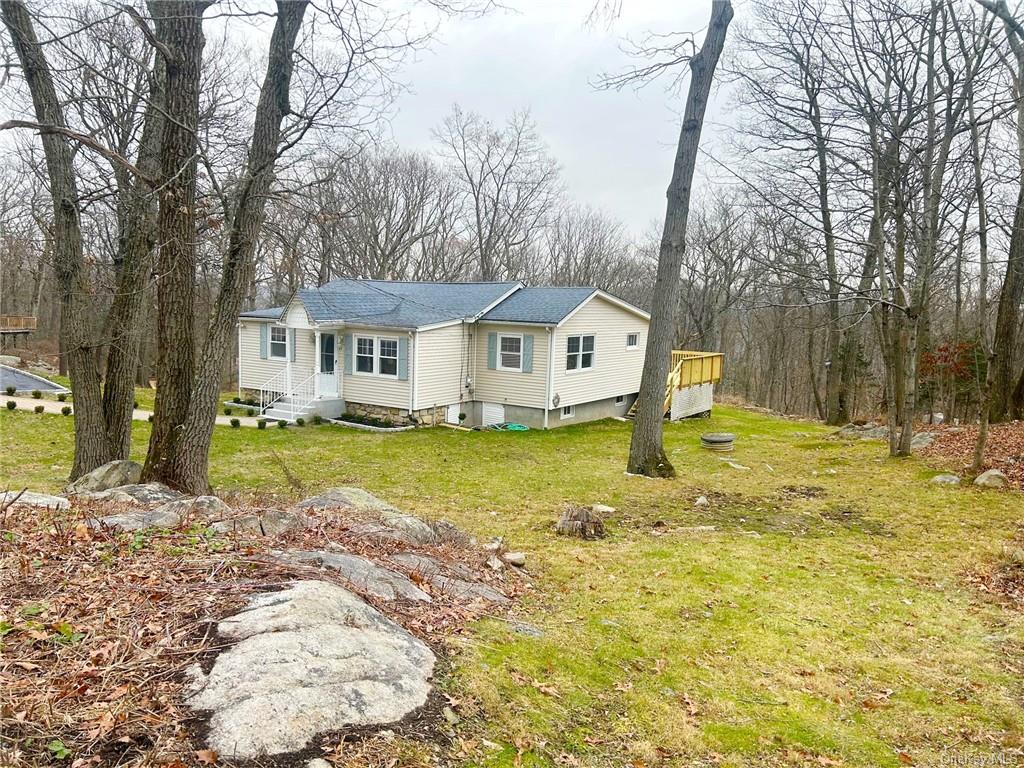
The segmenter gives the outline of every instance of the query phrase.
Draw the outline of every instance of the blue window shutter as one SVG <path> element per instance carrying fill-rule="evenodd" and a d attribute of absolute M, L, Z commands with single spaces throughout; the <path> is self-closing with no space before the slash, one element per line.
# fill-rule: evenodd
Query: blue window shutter
<path fill-rule="evenodd" d="M 398 339 L 398 380 L 408 380 L 409 337 L 403 336 Z"/>
<path fill-rule="evenodd" d="M 259 323 L 260 343 L 260 359 L 268 359 L 268 323 Z"/>
<path fill-rule="evenodd" d="M 296 360 L 296 329 L 290 328 L 288 331 L 289 358 L 292 363 Z"/>
<path fill-rule="evenodd" d="M 531 333 L 523 336 L 522 353 L 522 371 L 525 373 L 532 373 L 533 369 L 533 359 L 534 337 Z"/>
<path fill-rule="evenodd" d="M 488 332 L 487 351 L 487 365 L 488 369 L 495 370 L 497 367 L 497 332 Z"/>
<path fill-rule="evenodd" d="M 353 357 L 354 353 L 353 342 L 353 338 L 352 334 L 345 334 L 343 342 L 344 374 L 347 375 L 352 375 L 353 371 Z"/>

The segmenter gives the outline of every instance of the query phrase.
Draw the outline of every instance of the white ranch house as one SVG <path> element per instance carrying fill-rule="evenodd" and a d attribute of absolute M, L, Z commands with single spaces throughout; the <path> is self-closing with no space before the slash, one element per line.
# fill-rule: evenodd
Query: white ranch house
<path fill-rule="evenodd" d="M 434 283 L 343 279 L 296 292 L 286 306 L 242 313 L 238 329 L 238 389 L 258 392 L 267 417 L 289 419 L 317 414 L 333 419 L 345 412 L 415 424 L 458 423 L 462 413 L 466 427 L 512 421 L 541 429 L 628 413 L 639 389 L 650 315 L 630 304 L 598 289 L 581 287 L 524 287 L 520 282 Z"/>

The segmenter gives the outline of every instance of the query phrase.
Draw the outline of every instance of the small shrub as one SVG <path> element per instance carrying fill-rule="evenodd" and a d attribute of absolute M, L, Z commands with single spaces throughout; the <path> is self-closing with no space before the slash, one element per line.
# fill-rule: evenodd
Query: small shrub
<path fill-rule="evenodd" d="M 10 400 L 5 403 L 7 404 L 6 405 L 7 409 L 12 411 L 16 409 L 17 405 L 16 401 Z"/>
<path fill-rule="evenodd" d="M 232 402 L 236 404 L 241 404 L 242 402 L 242 398 L 238 396 L 236 396 L 232 398 Z"/>
<path fill-rule="evenodd" d="M 71 415 L 73 409 L 69 406 L 64 406 L 61 410 L 62 415 L 67 416 Z"/>
<path fill-rule="evenodd" d="M 42 414 L 44 411 L 44 406 L 40 405 L 36 405 L 34 409 L 34 412 L 38 414 Z"/>
<path fill-rule="evenodd" d="M 225 407 L 223 410 L 224 414 L 228 416 L 231 416 L 233 411 L 231 407 Z"/>
<path fill-rule="evenodd" d="M 136 410 L 139 408 L 139 404 L 137 400 L 133 401 L 133 409 L 137 409 Z"/>
<path fill-rule="evenodd" d="M 16 387 L 12 386 L 8 386 L 7 388 L 6 386 L 6 394 L 10 396 L 11 396 L 15 395 L 16 391 Z"/>
<path fill-rule="evenodd" d="M 238 418 L 232 418 L 230 422 L 231 427 L 234 428 L 238 428 L 241 426 L 240 421 Z"/>
<path fill-rule="evenodd" d="M 265 429 L 266 427 L 267 421 L 263 419 L 260 419 L 257 423 L 257 428 L 261 430 Z"/>
<path fill-rule="evenodd" d="M 381 428 L 390 428 L 395 426 L 393 421 L 389 419 L 380 419 L 376 417 L 365 416 L 348 412 L 341 415 L 340 419 L 347 422 L 371 426 Z"/>
<path fill-rule="evenodd" d="M 279 420 L 277 423 L 278 428 L 283 429 L 287 428 L 288 424 L 289 423 L 285 420 Z"/>
<path fill-rule="evenodd" d="M 324 421 L 323 417 L 319 414 L 314 414 L 312 418 L 313 425 L 321 425 Z"/>
<path fill-rule="evenodd" d="M 66 402 L 67 398 L 67 394 L 65 393 L 59 393 L 57 396 L 57 400 L 60 402 Z"/>
<path fill-rule="evenodd" d="M 301 427 L 305 426 L 305 420 L 301 417 L 297 418 L 296 418 L 295 422 L 296 426 Z"/>
<path fill-rule="evenodd" d="M 257 401 L 253 398 L 252 399 L 251 397 L 244 400 L 245 404 L 249 406 L 254 406 L 258 405 Z"/>
<path fill-rule="evenodd" d="M 148 420 L 151 424 L 154 420 L 154 414 L 149 414 L 148 419 Z"/>
<path fill-rule="evenodd" d="M 250 407 L 246 409 L 246 412 L 247 416 L 251 417 L 255 416 L 256 412 L 254 408 Z"/>
<path fill-rule="evenodd" d="M 31 396 L 35 399 L 41 399 L 42 397 L 42 392 L 38 390 L 33 390 L 31 394 Z"/>
<path fill-rule="evenodd" d="M 458 415 L 458 420 L 460 424 L 467 418 L 467 414 L 461 411 Z"/>

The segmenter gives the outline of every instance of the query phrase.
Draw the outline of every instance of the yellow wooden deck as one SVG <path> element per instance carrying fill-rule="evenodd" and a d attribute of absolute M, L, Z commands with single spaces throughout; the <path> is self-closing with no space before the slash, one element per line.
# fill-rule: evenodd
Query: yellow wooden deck
<path fill-rule="evenodd" d="M 721 380 L 724 361 L 724 353 L 680 350 L 673 350 L 670 370 L 666 383 L 663 413 L 671 412 L 673 393 L 680 388 L 717 382 Z M 637 401 L 634 401 L 626 416 L 632 416 L 635 412 Z"/>

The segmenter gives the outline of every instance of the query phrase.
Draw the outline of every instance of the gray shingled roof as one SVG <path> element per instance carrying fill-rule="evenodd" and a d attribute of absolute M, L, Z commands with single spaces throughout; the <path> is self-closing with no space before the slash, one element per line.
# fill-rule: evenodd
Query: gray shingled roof
<path fill-rule="evenodd" d="M 244 318 L 267 319 L 275 320 L 279 318 L 284 311 L 284 307 L 275 307 L 277 308 L 258 309 L 242 312 L 239 316 Z"/>
<path fill-rule="evenodd" d="M 317 322 L 337 321 L 352 324 L 412 329 L 475 316 L 519 284 L 515 282 L 463 283 L 435 283 L 340 279 L 316 288 L 300 289 L 297 294 L 312 321 Z"/>
<path fill-rule="evenodd" d="M 521 289 L 487 313 L 480 319 L 490 321 L 517 322 L 543 324 L 557 324 L 595 292 L 596 288 L 586 287 L 533 287 Z"/>

